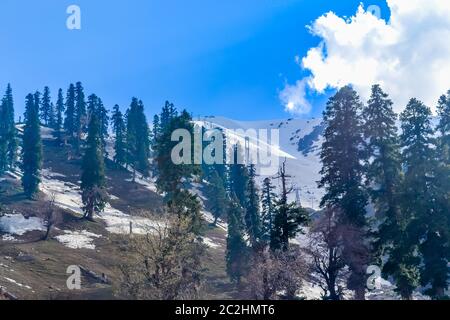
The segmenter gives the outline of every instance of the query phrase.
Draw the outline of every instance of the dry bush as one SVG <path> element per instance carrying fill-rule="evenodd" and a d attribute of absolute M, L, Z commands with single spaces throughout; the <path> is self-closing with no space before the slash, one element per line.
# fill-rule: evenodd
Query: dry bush
<path fill-rule="evenodd" d="M 252 299 L 261 300 L 273 300 L 282 299 L 292 300 L 297 298 L 297 294 L 301 287 L 306 275 L 307 269 L 307 265 L 301 251 L 293 247 L 287 251 L 281 251 L 273 252 L 268 248 L 264 248 L 255 253 L 253 259 L 250 271 L 247 278 L 250 288 Z"/>
<path fill-rule="evenodd" d="M 120 286 L 118 290 L 120 295 L 129 298 L 140 300 L 177 300 L 198 299 L 204 276 L 203 257 L 207 249 L 190 230 L 190 220 L 185 218 L 168 218 L 152 229 L 148 235 L 134 235 L 128 241 L 127 246 L 128 252 L 132 257 L 120 267 L 122 276 Z"/>

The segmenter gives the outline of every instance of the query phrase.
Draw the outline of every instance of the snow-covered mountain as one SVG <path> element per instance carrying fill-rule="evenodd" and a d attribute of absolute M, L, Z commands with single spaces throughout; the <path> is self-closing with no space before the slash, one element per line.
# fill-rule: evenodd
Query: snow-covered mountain
<path fill-rule="evenodd" d="M 274 145 L 274 141 L 268 140 L 271 145 L 271 153 L 278 158 L 277 163 L 281 164 L 285 159 L 287 172 L 291 177 L 291 184 L 297 190 L 291 194 L 292 200 L 296 199 L 297 193 L 305 207 L 316 209 L 320 200 L 323 192 L 317 188 L 317 182 L 320 178 L 319 172 L 321 167 L 319 157 L 320 147 L 322 143 L 322 136 L 324 129 L 322 123 L 322 119 L 317 118 L 309 119 L 293 119 L 257 121 L 238 121 L 222 117 L 206 117 L 195 120 L 195 124 L 209 128 L 219 128 L 223 129 L 228 138 L 233 138 L 243 145 L 245 142 L 245 133 L 252 129 L 257 131 L 261 129 L 266 129 L 270 138 L 270 130 L 278 130 L 279 134 L 279 146 Z M 250 136 L 248 144 L 251 153 L 252 152 L 266 142 Z M 259 177 L 261 181 L 268 175 L 261 172 Z"/>

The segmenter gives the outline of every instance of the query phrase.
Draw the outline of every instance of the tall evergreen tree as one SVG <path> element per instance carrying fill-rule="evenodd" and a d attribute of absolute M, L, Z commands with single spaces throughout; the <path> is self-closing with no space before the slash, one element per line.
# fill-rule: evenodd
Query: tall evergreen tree
<path fill-rule="evenodd" d="M 239 285 L 242 277 L 246 274 L 248 249 L 244 237 L 243 208 L 241 207 L 237 198 L 234 195 L 228 205 L 228 229 L 226 255 L 226 267 L 227 273 L 232 281 L 234 281 Z"/>
<path fill-rule="evenodd" d="M 209 173 L 206 178 L 208 182 L 205 189 L 205 194 L 208 200 L 212 214 L 214 218 L 213 226 L 217 224 L 218 219 L 226 217 L 226 210 L 228 203 L 228 199 L 227 194 L 225 188 L 224 181 L 220 177 L 217 171 L 213 168 L 207 172 Z"/>
<path fill-rule="evenodd" d="M 289 250 L 289 243 L 290 239 L 295 237 L 300 232 L 304 231 L 300 228 L 309 222 L 309 216 L 305 210 L 297 205 L 295 202 L 289 203 L 288 196 L 293 190 L 287 186 L 287 180 L 289 177 L 286 173 L 285 161 L 280 168 L 278 177 L 281 181 L 281 194 L 276 204 L 275 214 L 273 222 L 273 228 L 271 236 L 271 241 L 270 245 L 272 250 L 275 251 L 281 250 L 285 252 Z"/>
<path fill-rule="evenodd" d="M 178 129 L 184 129 L 193 135 L 194 129 L 191 116 L 184 110 L 180 113 L 174 111 L 170 117 L 166 120 L 165 125 L 160 128 L 154 148 L 156 165 L 158 174 L 156 182 L 158 191 L 165 194 L 165 202 L 170 212 L 179 215 L 183 215 L 191 220 L 192 226 L 192 231 L 197 234 L 201 232 L 201 226 L 200 203 L 197 197 L 187 190 L 189 182 L 200 174 L 200 169 L 199 165 L 193 165 L 190 161 L 189 163 L 175 164 L 172 158 L 172 153 L 178 142 L 172 141 L 172 133 Z M 127 118 L 129 123 L 132 119 L 133 114 L 131 108 Z M 193 151 L 193 140 L 190 144 Z M 128 138 L 133 136 L 127 132 Z"/>
<path fill-rule="evenodd" d="M 92 221 L 94 218 L 94 214 L 103 211 L 106 203 L 105 188 L 104 160 L 102 148 L 100 122 L 96 113 L 92 113 L 88 129 L 88 133 L 86 150 L 83 158 L 82 167 L 81 184 L 84 218 Z"/>
<path fill-rule="evenodd" d="M 207 163 L 204 160 L 202 167 L 203 180 L 206 180 L 205 189 L 205 194 L 208 199 L 209 207 L 214 219 L 213 225 L 216 225 L 219 218 L 225 218 L 228 204 L 229 197 L 226 188 L 226 180 L 227 178 L 225 174 L 226 167 L 225 160 L 225 153 L 226 141 L 223 144 L 222 150 L 211 149 L 209 152 L 211 152 L 210 156 L 214 159 L 214 163 Z M 224 138 L 223 132 L 217 128 L 210 132 L 206 130 L 206 128 L 202 127 L 202 136 L 205 137 L 201 152 L 204 153 L 210 142 L 216 139 L 220 139 L 218 133 Z M 222 159 L 219 158 L 220 151 L 222 151 Z"/>
<path fill-rule="evenodd" d="M 440 97 L 437 108 L 439 118 L 439 122 L 437 126 L 437 136 L 435 149 L 435 162 L 431 162 L 434 166 L 432 180 L 431 184 L 434 189 L 429 192 L 429 197 L 434 199 L 433 203 L 432 213 L 424 218 L 424 225 L 427 227 L 425 239 L 421 245 L 421 250 L 423 257 L 423 262 L 421 276 L 421 284 L 428 288 L 427 293 L 434 299 L 442 299 L 447 298 L 445 292 L 448 288 L 449 277 L 450 243 L 450 90 L 447 94 Z"/>
<path fill-rule="evenodd" d="M 71 83 L 67 92 L 66 100 L 65 105 L 65 113 L 64 128 L 68 137 L 70 139 L 71 143 L 76 137 L 77 129 L 76 131 L 75 120 L 76 115 L 75 106 L 75 86 Z"/>
<path fill-rule="evenodd" d="M 42 165 L 42 145 L 40 133 L 39 106 L 39 93 L 33 94 L 35 95 L 29 94 L 26 99 L 25 124 L 23 136 L 22 161 L 22 168 L 23 172 L 22 181 L 22 186 L 27 197 L 31 199 L 37 194 L 39 185 L 41 180 L 40 177 L 40 172 Z"/>
<path fill-rule="evenodd" d="M 157 138 L 161 130 L 160 119 L 159 115 L 157 114 L 155 114 L 153 119 L 152 126 L 152 147 L 156 144 Z"/>
<path fill-rule="evenodd" d="M 143 102 L 139 100 L 138 104 L 137 117 L 138 120 L 136 129 L 137 139 L 137 168 L 144 176 L 148 177 L 150 168 L 150 131 L 146 116 L 145 115 L 145 110 Z"/>
<path fill-rule="evenodd" d="M 249 177 L 248 169 L 244 162 L 244 150 L 240 144 L 236 144 L 233 148 L 233 156 L 234 160 L 232 164 L 229 165 L 230 169 L 230 175 L 229 180 L 231 192 L 233 194 L 236 196 L 241 206 L 245 209 L 247 202 L 247 189 Z"/>
<path fill-rule="evenodd" d="M 410 299 L 414 290 L 419 284 L 420 257 L 417 253 L 420 248 L 423 238 L 432 234 L 427 234 L 432 223 L 435 210 L 434 200 L 436 195 L 433 185 L 434 168 L 433 131 L 431 124 L 431 110 L 422 103 L 416 99 L 411 99 L 400 117 L 402 130 L 401 139 L 401 144 L 403 148 L 402 157 L 403 166 L 405 171 L 405 178 L 403 186 L 403 200 L 402 209 L 403 221 L 402 244 L 398 247 L 404 249 L 398 254 L 401 260 L 397 262 L 403 271 L 403 286 L 399 288 L 400 293 L 404 299 Z M 428 269 L 428 258 L 424 255 L 424 268 Z M 425 241 L 425 246 L 431 238 Z"/>
<path fill-rule="evenodd" d="M 98 95 L 92 94 L 88 96 L 87 103 L 87 111 L 89 122 L 93 115 L 93 114 L 97 114 L 98 117 L 98 99 L 100 99 L 96 96 Z"/>
<path fill-rule="evenodd" d="M 52 121 L 54 121 L 54 117 L 52 105 L 51 100 L 50 90 L 48 86 L 47 85 L 44 89 L 41 106 L 40 107 L 40 115 L 41 123 L 45 125 L 46 127 L 50 127 L 52 125 Z"/>
<path fill-rule="evenodd" d="M 270 178 L 265 178 L 263 182 L 262 192 L 261 199 L 261 209 L 262 231 L 262 240 L 266 243 L 270 243 L 272 236 L 274 228 L 274 222 L 276 211 L 277 196 L 274 190 L 276 186 L 273 186 Z"/>
<path fill-rule="evenodd" d="M 106 148 L 106 142 L 109 135 L 109 118 L 108 111 L 105 107 L 101 99 L 97 95 L 93 94 L 88 97 L 87 104 L 87 117 L 88 121 L 94 114 L 96 115 L 100 125 L 100 140 L 101 138 L 103 152 L 106 158 L 108 155 Z"/>
<path fill-rule="evenodd" d="M 161 131 L 158 137 L 157 143 L 155 147 L 155 158 L 158 168 L 158 175 L 156 183 L 160 192 L 166 193 L 166 197 L 169 199 L 176 191 L 185 187 L 184 180 L 191 180 L 193 176 L 200 173 L 200 167 L 197 165 L 192 165 L 192 159 L 189 159 L 191 163 L 176 164 L 173 162 L 172 155 L 172 151 L 178 144 L 178 142 L 172 141 L 172 133 L 178 129 L 186 129 L 193 137 L 194 129 L 191 116 L 186 111 L 182 111 L 179 115 L 176 111 L 167 124 L 161 127 Z M 192 148 L 193 150 L 193 141 L 191 141 Z"/>
<path fill-rule="evenodd" d="M 77 82 L 75 86 L 75 105 L 74 128 L 74 135 L 75 139 L 74 141 L 74 145 L 76 152 L 80 153 L 80 145 L 81 147 L 83 133 L 87 132 L 86 131 L 87 118 L 86 103 L 85 98 L 84 89 L 81 82 Z"/>
<path fill-rule="evenodd" d="M 17 148 L 18 144 L 17 139 L 17 131 L 15 126 L 14 111 L 14 104 L 11 85 L 8 84 L 5 94 L 0 105 L 0 174 L 9 168 L 9 170 L 13 168 L 16 161 L 17 155 Z"/>
<path fill-rule="evenodd" d="M 108 153 L 106 149 L 106 146 L 107 140 L 109 136 L 109 112 L 105 107 L 101 98 L 99 98 L 98 101 L 98 113 L 100 124 L 100 129 L 102 145 L 104 151 L 105 157 L 108 157 Z"/>
<path fill-rule="evenodd" d="M 114 158 L 114 162 L 119 166 L 123 166 L 126 162 L 126 151 L 125 144 L 126 130 L 122 112 L 120 110 L 119 106 L 116 104 L 114 107 L 112 117 L 112 123 L 113 131 L 115 136 L 114 149 L 115 153 Z"/>
<path fill-rule="evenodd" d="M 8 148 L 8 124 L 5 105 L 2 103 L 0 106 L 0 174 L 3 174 L 8 168 L 7 152 Z"/>
<path fill-rule="evenodd" d="M 63 123 L 63 114 L 65 109 L 64 104 L 63 91 L 64 90 L 60 89 L 58 91 L 58 95 L 55 109 L 56 115 L 54 130 L 55 130 L 55 138 L 57 138 L 59 142 L 60 141 L 62 137 Z"/>
<path fill-rule="evenodd" d="M 321 173 L 322 177 L 318 187 L 325 189 L 325 194 L 321 202 L 321 207 L 332 207 L 343 211 L 341 223 L 351 226 L 362 231 L 366 226 L 366 212 L 367 198 L 363 182 L 364 168 L 363 164 L 364 152 L 363 130 L 361 113 L 362 105 L 356 92 L 351 87 L 347 86 L 338 91 L 328 102 L 324 115 L 324 122 L 326 126 L 321 154 L 322 169 Z M 365 298 L 366 276 L 366 263 L 360 259 L 352 259 L 354 252 L 354 239 L 344 239 L 346 246 L 344 254 L 347 258 L 347 264 L 351 270 L 351 274 L 348 285 L 349 289 L 355 291 L 355 298 L 360 300 Z M 365 239 L 356 240 L 361 246 L 358 251 L 364 252 Z"/>
<path fill-rule="evenodd" d="M 127 164 L 133 167 L 135 177 L 136 171 L 138 171 L 145 176 L 149 175 L 150 164 L 149 160 L 150 156 L 150 132 L 144 111 L 143 103 L 136 98 L 133 98 L 129 109 L 127 112 L 127 133 L 126 137 L 127 153 Z"/>
<path fill-rule="evenodd" d="M 249 174 L 247 188 L 246 192 L 248 196 L 246 204 L 245 220 L 246 228 L 248 234 L 250 238 L 250 242 L 253 248 L 257 248 L 262 236 L 261 231 L 261 219 L 260 212 L 259 191 L 256 184 L 256 169 L 254 164 L 250 164 L 248 168 L 248 172 Z"/>
<path fill-rule="evenodd" d="M 397 117 L 392 108 L 393 103 L 379 85 L 373 85 L 370 99 L 363 111 L 364 125 L 364 136 L 367 142 L 367 157 L 368 161 L 367 174 L 367 183 L 371 198 L 375 208 L 377 219 L 381 222 L 376 233 L 377 240 L 375 244 L 376 256 L 384 257 L 384 273 L 386 277 L 393 277 L 399 290 L 403 290 L 404 279 L 409 275 L 402 273 L 408 270 L 403 268 L 402 261 L 397 261 L 398 258 L 402 259 L 408 256 L 408 252 L 401 252 L 406 248 L 403 243 L 404 226 L 409 222 L 401 217 L 400 199 L 402 180 L 400 147 L 396 124 Z"/>

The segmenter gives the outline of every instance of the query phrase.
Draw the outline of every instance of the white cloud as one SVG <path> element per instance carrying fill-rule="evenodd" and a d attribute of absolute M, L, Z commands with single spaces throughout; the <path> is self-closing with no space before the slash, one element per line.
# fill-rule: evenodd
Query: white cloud
<path fill-rule="evenodd" d="M 287 85 L 280 95 L 282 101 L 288 111 L 304 113 L 310 109 L 305 93 L 309 90 L 322 93 L 329 88 L 336 89 L 351 83 L 360 94 L 363 100 L 367 100 L 372 85 L 379 82 L 394 101 L 396 111 L 402 110 L 412 96 L 418 98 L 434 109 L 440 95 L 446 92 L 450 87 L 450 0 L 386 0 L 391 12 L 391 19 L 387 22 L 365 11 L 361 5 L 354 16 L 348 19 L 339 17 L 332 12 L 327 13 L 315 20 L 309 28 L 312 34 L 321 38 L 321 43 L 308 51 L 306 56 L 299 60 L 299 64 L 303 70 L 309 71 L 311 75 L 292 86 Z M 387 16 L 386 12 L 381 14 Z"/>
<path fill-rule="evenodd" d="M 283 91 L 282 90 L 280 94 L 280 98 L 285 107 L 285 111 L 296 114 L 308 114 L 311 110 L 311 105 L 306 98 L 306 91 L 307 83 L 308 79 L 306 78 L 301 80 L 297 81 L 295 85 L 289 85 L 287 84 Z"/>

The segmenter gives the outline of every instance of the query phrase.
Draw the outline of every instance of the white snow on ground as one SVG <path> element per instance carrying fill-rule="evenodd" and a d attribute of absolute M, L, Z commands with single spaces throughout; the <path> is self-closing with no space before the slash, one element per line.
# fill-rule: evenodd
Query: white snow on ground
<path fill-rule="evenodd" d="M 5 277 L 2 277 L 9 282 L 14 284 L 20 287 L 21 287 L 31 290 L 33 289 L 29 286 L 27 285 L 24 285 L 18 282 L 13 279 Z"/>
<path fill-rule="evenodd" d="M 82 214 L 82 206 L 81 196 L 79 192 L 79 187 L 73 184 L 69 183 L 56 179 L 58 175 L 46 169 L 42 170 L 42 182 L 40 186 L 41 191 L 50 199 L 54 196 L 55 205 L 66 210 L 69 210 L 78 214 Z"/>
<path fill-rule="evenodd" d="M 157 192 L 157 188 L 155 183 L 151 180 L 146 178 L 141 178 L 143 177 L 136 176 L 135 181 L 135 183 L 139 184 L 143 186 L 149 190 L 156 193 Z M 132 179 L 133 178 L 125 180 L 128 182 L 132 182 Z"/>
<path fill-rule="evenodd" d="M 115 234 L 130 234 L 130 223 L 131 221 L 132 234 L 147 234 L 152 232 L 161 225 L 160 223 L 154 220 L 147 218 L 143 217 L 131 216 L 124 213 L 112 207 L 108 204 L 105 209 L 103 213 L 99 214 L 99 217 L 105 221 L 107 225 L 108 232 Z"/>
<path fill-rule="evenodd" d="M 18 240 L 11 235 L 9 234 L 4 234 L 2 237 L 2 241 L 9 242 L 15 242 Z"/>
<path fill-rule="evenodd" d="M 401 300 L 401 297 L 394 291 L 396 287 L 390 282 L 382 278 L 380 282 L 380 287 L 371 291 L 367 292 L 367 300 Z M 429 296 L 424 295 L 420 292 L 417 291 L 413 293 L 413 300 L 430 300 Z"/>
<path fill-rule="evenodd" d="M 110 200 L 120 200 L 120 198 L 114 195 L 109 195 Z"/>
<path fill-rule="evenodd" d="M 301 289 L 300 288 L 299 296 L 304 298 L 308 300 L 321 300 L 322 298 L 323 291 L 319 286 L 309 283 L 304 283 Z"/>
<path fill-rule="evenodd" d="M 26 218 L 21 214 L 6 214 L 0 218 L 0 231 L 8 234 L 21 236 L 30 231 L 38 230 L 39 231 L 45 231 L 45 227 L 42 219 L 35 217 Z"/>
<path fill-rule="evenodd" d="M 215 219 L 214 218 L 212 214 L 210 212 L 203 210 L 202 213 L 203 216 L 206 221 L 210 223 L 213 223 Z M 219 218 L 216 224 L 217 227 L 225 231 L 226 232 L 228 232 L 228 224 L 220 219 Z"/>
<path fill-rule="evenodd" d="M 53 134 L 54 132 L 54 130 L 50 128 L 41 126 L 41 138 L 45 140 L 54 140 L 56 139 Z"/>
<path fill-rule="evenodd" d="M 47 127 L 41 126 L 41 139 L 48 140 L 55 140 L 55 138 L 53 135 L 54 129 L 53 129 Z M 25 124 L 18 124 L 20 125 L 16 125 L 16 127 L 20 134 L 22 134 L 24 130 Z"/>
<path fill-rule="evenodd" d="M 55 196 L 55 204 L 59 207 L 73 212 L 82 215 L 82 202 L 79 187 L 73 184 L 64 182 L 57 179 L 58 175 L 48 170 L 42 170 L 42 182 L 40 188 L 49 198 Z M 132 231 L 136 234 L 144 234 L 152 232 L 153 228 L 158 227 L 158 222 L 148 218 L 132 216 L 126 214 L 112 207 L 111 205 L 107 204 L 103 213 L 97 216 L 106 222 L 108 232 L 116 234 L 126 234 L 130 233 L 130 221 L 132 224 Z M 150 183 L 147 184 L 150 188 Z"/>
<path fill-rule="evenodd" d="M 74 231 L 64 230 L 65 235 L 60 235 L 55 237 L 58 241 L 66 246 L 66 247 L 74 249 L 89 249 L 94 250 L 95 246 L 93 242 L 95 238 L 99 238 L 102 236 L 86 231 L 87 230 L 79 231 Z"/>
<path fill-rule="evenodd" d="M 207 246 L 211 248 L 216 249 L 221 247 L 221 245 L 215 242 L 211 239 L 207 237 L 203 237 L 202 240 L 203 238 L 203 243 Z"/>
<path fill-rule="evenodd" d="M 6 174 L 12 178 L 18 180 L 20 180 L 22 178 L 22 174 L 20 173 L 9 171 L 7 171 Z"/>

